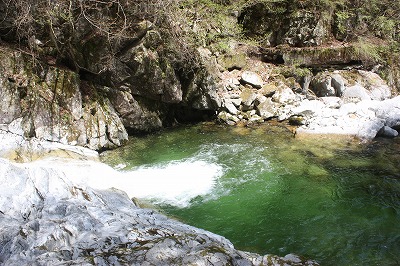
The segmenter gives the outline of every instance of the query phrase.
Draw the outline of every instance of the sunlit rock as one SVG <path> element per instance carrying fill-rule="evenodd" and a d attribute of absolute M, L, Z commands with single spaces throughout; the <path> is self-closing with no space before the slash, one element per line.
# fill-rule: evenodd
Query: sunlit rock
<path fill-rule="evenodd" d="M 257 94 L 252 89 L 248 88 L 244 88 L 241 93 L 240 96 L 242 104 L 242 110 L 245 111 L 249 110 L 253 108 L 254 102 L 257 98 Z"/>
<path fill-rule="evenodd" d="M 47 161 L 39 161 L 27 164 L 17 164 L 0 158 L 0 195 L 0 227 L 0 263 L 6 265 L 29 265 L 33 264 L 52 265 L 58 264 L 89 265 L 97 264 L 132 265 L 200 265 L 209 263 L 225 265 L 259 265 L 264 261 L 273 262 L 268 265 L 280 265 L 283 261 L 289 265 L 318 265 L 311 261 L 302 261 L 299 257 L 292 255 L 282 258 L 270 255 L 261 256 L 253 253 L 237 251 L 227 239 L 209 232 L 189 226 L 163 216 L 152 210 L 138 208 L 123 191 L 115 189 L 94 189 L 88 186 L 84 177 L 95 171 L 102 171 L 94 178 L 112 180 L 111 175 L 113 170 L 99 163 L 93 164 L 89 162 L 53 160 Z"/>
<path fill-rule="evenodd" d="M 272 97 L 273 101 L 282 104 L 286 104 L 293 103 L 299 100 L 300 100 L 300 96 L 296 94 L 288 87 L 284 86 L 280 86 L 275 92 Z"/>
<path fill-rule="evenodd" d="M 248 84 L 256 88 L 261 88 L 263 85 L 263 81 L 262 79 L 257 73 L 249 71 L 244 71 L 241 76 L 241 82 L 245 84 Z"/>
<path fill-rule="evenodd" d="M 346 88 L 343 94 L 343 98 L 347 100 L 348 101 L 353 101 L 357 102 L 365 100 L 371 100 L 371 98 L 367 90 L 362 86 L 358 84 L 355 85 L 347 88 Z"/>

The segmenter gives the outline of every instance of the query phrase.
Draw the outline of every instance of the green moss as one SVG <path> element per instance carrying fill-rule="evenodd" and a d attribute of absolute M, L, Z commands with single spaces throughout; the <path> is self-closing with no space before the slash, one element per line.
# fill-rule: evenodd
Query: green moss
<path fill-rule="evenodd" d="M 310 69 L 309 68 L 294 66 L 296 65 L 290 65 L 288 66 L 279 66 L 275 68 L 273 74 L 278 76 L 280 75 L 282 76 L 281 80 L 284 81 L 285 79 L 286 78 L 295 77 L 296 79 L 305 77 L 310 76 L 312 76 L 312 73 Z"/>
<path fill-rule="evenodd" d="M 218 58 L 218 62 L 226 69 L 241 69 L 245 67 L 246 66 L 246 62 L 247 56 L 245 53 L 228 53 Z"/>

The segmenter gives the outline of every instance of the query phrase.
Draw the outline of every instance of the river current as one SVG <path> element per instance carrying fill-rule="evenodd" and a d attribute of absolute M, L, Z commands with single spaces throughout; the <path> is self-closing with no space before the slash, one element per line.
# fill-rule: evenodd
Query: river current
<path fill-rule="evenodd" d="M 293 253 L 318 261 L 323 265 L 400 265 L 400 139 L 379 139 L 366 143 L 349 137 L 325 136 L 293 137 L 293 133 L 284 126 L 269 125 L 253 128 L 229 127 L 207 124 L 185 126 L 142 137 L 132 137 L 125 147 L 103 153 L 101 160 L 120 172 L 126 187 L 143 206 L 149 206 L 181 221 L 226 237 L 239 249 L 262 254 L 268 253 L 282 255 Z"/>

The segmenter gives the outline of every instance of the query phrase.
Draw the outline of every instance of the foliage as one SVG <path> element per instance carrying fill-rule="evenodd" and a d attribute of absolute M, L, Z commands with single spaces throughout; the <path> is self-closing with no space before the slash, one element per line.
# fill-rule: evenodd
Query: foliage
<path fill-rule="evenodd" d="M 58 58 L 57 62 L 63 62 L 73 69 L 77 70 L 82 69 L 86 71 L 85 66 L 80 63 L 82 58 L 92 54 L 98 57 L 104 57 L 103 61 L 111 65 L 115 56 L 121 53 L 145 35 L 148 30 L 154 27 L 160 32 L 162 41 L 151 49 L 156 49 L 159 54 L 169 59 L 176 68 L 184 68 L 190 65 L 196 65 L 198 61 L 192 43 L 186 39 L 182 27 L 185 23 L 179 8 L 180 0 L 50 0 L 46 1 L 40 0 L 0 0 L 0 33 L 3 40 L 17 43 L 23 47 L 28 47 L 35 56 L 50 55 Z"/>
<path fill-rule="evenodd" d="M 200 63 L 195 49 L 200 46 L 208 47 L 214 53 L 229 53 L 231 39 L 256 45 L 264 44 L 269 37 L 264 28 L 259 31 L 266 33 L 261 36 L 246 36 L 242 27 L 238 20 L 250 7 L 265 6 L 268 14 L 260 13 L 259 16 L 271 16 L 271 23 L 287 15 L 305 12 L 316 16 L 327 16 L 327 23 L 333 22 L 335 39 L 342 41 L 355 42 L 356 53 L 378 62 L 382 62 L 382 45 L 377 45 L 372 41 L 378 38 L 388 42 L 400 41 L 400 2 L 388 0 L 266 0 L 45 0 L 0 0 L 0 32 L 2 40 L 13 40 L 34 50 L 38 47 L 37 40 L 45 41 L 43 53 L 65 58 L 71 61 L 79 61 L 73 51 L 77 46 L 85 44 L 89 51 L 80 51 L 84 54 L 97 49 L 100 43 L 108 45 L 110 59 L 105 61 L 112 63 L 112 58 L 124 47 L 139 37 L 143 30 L 148 30 L 140 23 L 147 22 L 161 34 L 161 42 L 151 48 L 171 63 L 176 71 L 196 71 Z M 82 32 L 89 27 L 90 31 Z"/>

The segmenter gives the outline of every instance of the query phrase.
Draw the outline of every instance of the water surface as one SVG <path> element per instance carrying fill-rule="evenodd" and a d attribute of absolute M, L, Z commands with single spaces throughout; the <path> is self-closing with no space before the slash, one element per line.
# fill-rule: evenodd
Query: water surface
<path fill-rule="evenodd" d="M 132 138 L 126 147 L 102 154 L 103 161 L 118 169 L 129 179 L 131 173 L 149 182 L 146 189 L 155 193 L 141 193 L 139 200 L 157 207 L 167 214 L 187 223 L 227 237 L 239 249 L 255 252 L 282 255 L 294 253 L 319 261 L 322 265 L 400 265 L 400 239 L 400 138 L 392 140 L 380 139 L 368 144 L 349 138 L 330 136 L 321 137 L 293 138 L 291 131 L 282 126 L 265 126 L 254 128 L 242 128 L 218 126 L 211 124 L 202 124 L 194 126 L 187 126 L 143 137 Z"/>

